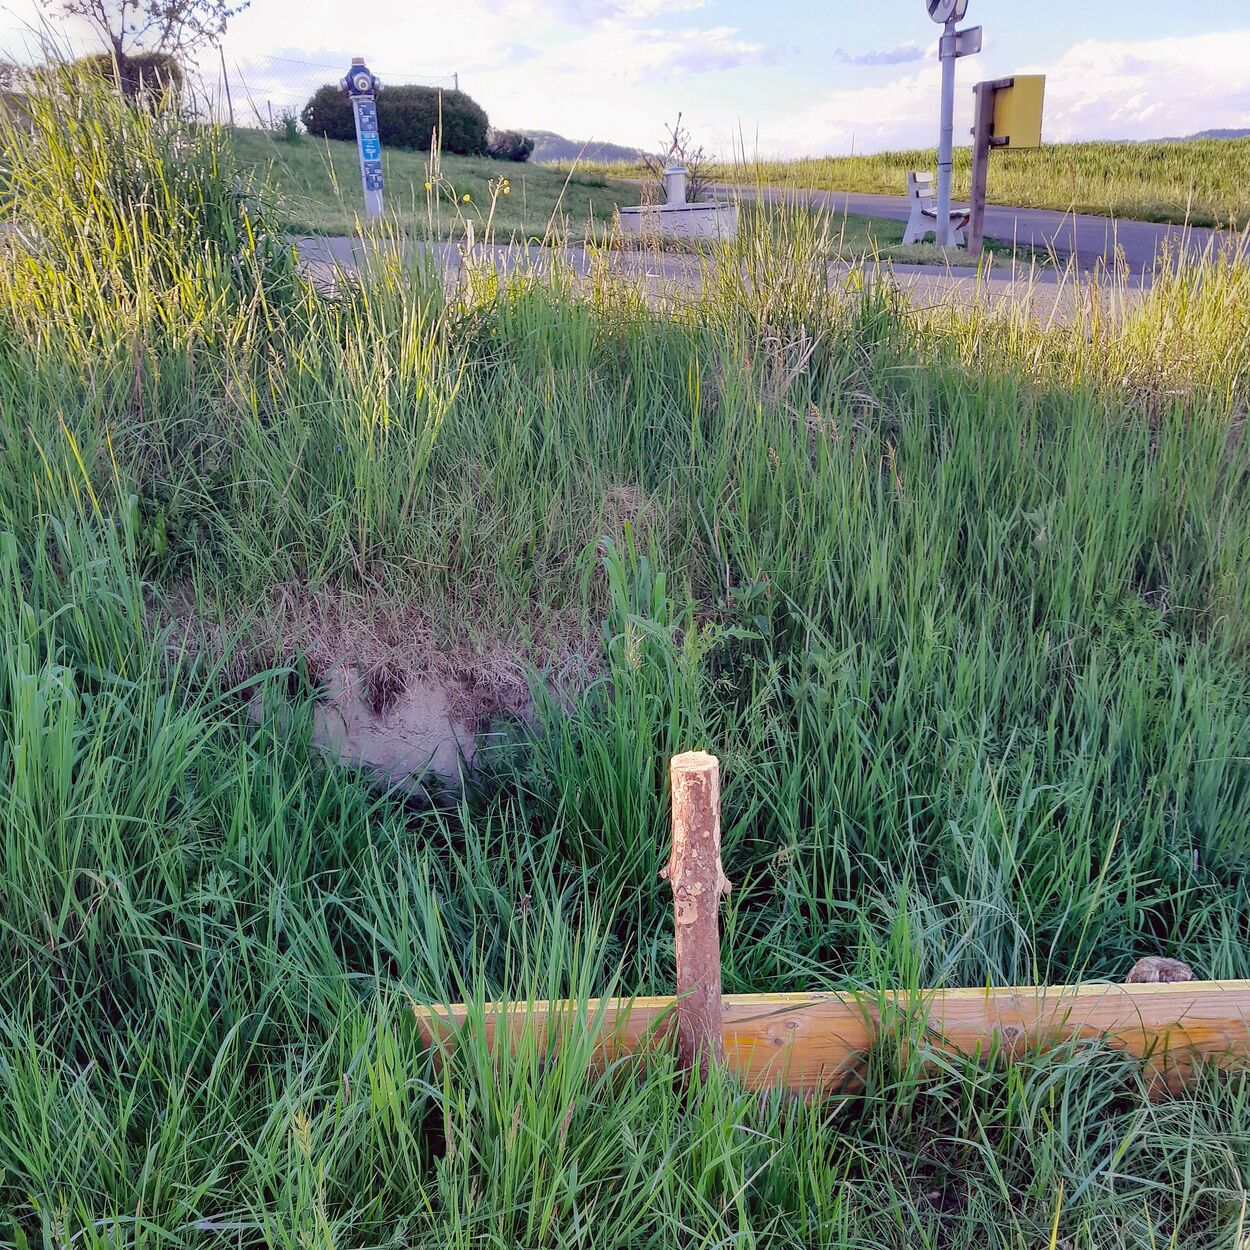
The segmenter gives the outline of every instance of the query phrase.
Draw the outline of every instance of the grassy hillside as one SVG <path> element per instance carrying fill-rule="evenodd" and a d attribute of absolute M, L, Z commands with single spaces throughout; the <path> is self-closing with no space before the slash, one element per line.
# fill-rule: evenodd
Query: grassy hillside
<path fill-rule="evenodd" d="M 672 919 L 665 885 L 667 756 L 698 744 L 724 759 L 725 985 L 755 992 L 1119 979 L 1140 954 L 1179 954 L 1209 978 L 1250 976 L 1250 439 L 1250 266 L 1167 272 L 1120 318 L 1099 297 L 1065 327 L 972 307 L 922 311 L 861 273 L 830 289 L 821 238 L 789 218 L 682 307 L 658 312 L 628 282 L 485 274 L 453 293 L 418 268 L 324 299 L 295 271 L 280 223 L 220 132 L 142 116 L 78 83 L 70 105 L 41 101 L 31 137 L 8 134 L 7 210 L 28 234 L 5 234 L 0 286 L 0 1238 L 7 1247 L 157 1248 L 540 1247 L 1233 1247 L 1243 1236 L 1250 1163 L 1250 1077 L 1203 1080 L 1175 1100 L 1151 1100 L 1141 1071 L 1094 1040 L 1006 1065 L 953 1060 L 902 1022 L 852 1096 L 797 1102 L 714 1079 L 687 1092 L 664 1056 L 592 1072 L 580 1031 L 549 1061 L 468 1043 L 441 1064 L 420 1043 L 410 1005 L 471 997 L 657 992 L 672 985 Z M 377 707 L 430 674 L 455 684 L 483 733 L 480 765 L 463 794 L 425 805 L 313 750 L 310 730 L 332 661 L 362 664 Z"/>
<path fill-rule="evenodd" d="M 600 234 L 610 226 L 617 203 L 634 203 L 637 189 L 593 171 L 564 172 L 544 166 L 442 154 L 432 179 L 429 154 L 384 148 L 384 176 L 389 207 L 407 217 L 414 229 L 426 228 L 442 235 L 471 218 L 480 232 L 489 214 L 493 190 L 500 179 L 508 179 L 511 193 L 495 197 L 494 229 L 499 238 L 543 238 L 554 224 L 558 232 Z M 233 144 L 241 165 L 265 172 L 283 199 L 285 214 L 293 230 L 309 233 L 348 234 L 364 210 L 356 145 L 304 136 L 290 143 L 267 131 L 242 129 L 233 132 Z"/>

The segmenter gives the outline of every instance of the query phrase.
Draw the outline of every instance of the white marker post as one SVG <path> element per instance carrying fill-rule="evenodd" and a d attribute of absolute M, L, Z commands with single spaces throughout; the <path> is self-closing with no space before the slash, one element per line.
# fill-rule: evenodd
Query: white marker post
<path fill-rule="evenodd" d="M 951 220 L 951 186 L 953 163 L 953 121 L 956 60 L 961 56 L 981 51 L 980 27 L 959 32 L 955 24 L 965 16 L 968 0 L 925 0 L 930 18 L 945 27 L 938 45 L 942 74 L 935 233 L 938 245 L 945 247 L 953 243 Z"/>
<path fill-rule="evenodd" d="M 369 70 L 362 57 L 354 57 L 348 75 L 340 81 L 341 88 L 348 93 L 353 106 L 366 214 L 370 217 L 381 217 L 383 210 L 383 177 L 376 103 L 376 95 L 382 84 Z"/>

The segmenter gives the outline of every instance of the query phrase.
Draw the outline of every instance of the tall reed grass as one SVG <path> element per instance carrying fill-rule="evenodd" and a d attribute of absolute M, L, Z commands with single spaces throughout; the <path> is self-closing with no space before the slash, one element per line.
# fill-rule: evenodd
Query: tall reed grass
<path fill-rule="evenodd" d="M 861 1091 L 818 1103 L 746 1094 L 719 1077 L 685 1094 L 665 1061 L 589 1074 L 584 1035 L 544 1060 L 531 1030 L 508 1057 L 465 1044 L 436 1064 L 413 1028 L 409 1004 L 665 992 L 671 980 L 671 924 L 656 875 L 666 839 L 665 756 L 699 744 L 725 760 L 726 986 L 751 991 L 1118 978 L 1141 953 L 1181 954 L 1205 976 L 1250 975 L 1248 950 L 1247 394 L 1250 318 L 1245 264 L 1180 264 L 1132 306 L 1088 299 L 1063 327 L 979 307 L 917 312 L 887 284 L 858 271 L 832 289 L 809 219 L 780 222 L 665 312 L 606 273 L 486 276 L 452 292 L 425 266 L 394 260 L 327 300 L 298 275 L 259 187 L 239 181 L 218 133 L 89 93 L 37 99 L 31 135 L 4 134 L 9 234 L 0 279 L 0 951 L 0 1242 L 63 1246 L 1235 1246 L 1245 1238 L 1250 1086 L 1239 1076 L 1154 1103 L 1132 1065 L 1092 1044 L 985 1069 L 933 1053 L 921 1035 L 881 1045 Z M 404 673 L 447 662 L 480 681 L 521 671 L 535 687 L 537 728 L 493 737 L 463 799 L 423 809 L 309 749 L 329 624 Z"/>

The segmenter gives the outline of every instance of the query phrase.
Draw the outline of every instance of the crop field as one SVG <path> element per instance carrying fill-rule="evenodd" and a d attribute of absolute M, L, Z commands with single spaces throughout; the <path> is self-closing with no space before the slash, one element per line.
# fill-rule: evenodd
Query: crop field
<path fill-rule="evenodd" d="M 1250 139 L 1206 139 L 1181 141 L 1060 143 L 1033 150 L 995 152 L 989 164 L 987 196 L 990 202 L 1158 222 L 1243 228 L 1250 222 Z M 936 169 L 936 152 L 931 148 L 862 155 L 786 160 L 752 160 L 719 166 L 714 175 L 725 183 L 905 196 L 907 171 Z M 953 196 L 966 200 L 970 193 L 971 147 L 956 147 L 953 180 Z M 605 176 L 621 177 L 627 167 L 603 164 L 594 168 Z"/>
<path fill-rule="evenodd" d="M 1250 221 L 1250 139 L 1044 144 L 1041 149 L 994 153 L 989 165 L 987 194 L 990 202 L 1158 222 L 1244 228 Z M 812 188 L 905 195 L 907 170 L 936 168 L 935 151 L 922 149 L 870 155 L 749 164 L 737 174 L 750 180 Z M 970 193 L 971 148 L 959 146 L 955 152 L 953 195 L 966 199 Z"/>
<path fill-rule="evenodd" d="M 628 1247 L 1244 1247 L 1250 1194 L 1250 1076 L 1204 1077 L 1174 1098 L 1152 1098 L 1135 1063 L 1090 1040 L 1008 1064 L 958 1060 L 902 1032 L 872 1051 L 861 1087 L 810 1101 L 744 1091 L 719 1072 L 688 1086 L 664 1053 L 591 1070 L 583 1036 L 542 1058 L 534 1036 L 497 1056 L 470 1037 L 439 1063 L 419 1039 L 414 1004 L 671 992 L 667 757 L 698 746 L 722 759 L 725 869 L 735 885 L 722 917 L 726 991 L 809 991 L 1121 980 L 1139 955 L 1177 955 L 1207 978 L 1250 977 L 1250 264 L 1187 262 L 1123 308 L 1111 291 L 1047 326 L 1017 309 L 916 309 L 886 282 L 827 282 L 825 239 L 782 209 L 736 263 L 663 312 L 612 273 L 478 276 L 452 291 L 418 263 L 385 267 L 326 299 L 297 270 L 276 200 L 222 133 L 140 113 L 79 83 L 72 106 L 49 88 L 26 135 L 5 134 L 0 287 L 0 1245 L 67 1248 Z M 478 735 L 463 787 L 392 788 L 313 745 L 331 670 L 358 664 L 378 715 L 420 682 L 442 682 Z"/>

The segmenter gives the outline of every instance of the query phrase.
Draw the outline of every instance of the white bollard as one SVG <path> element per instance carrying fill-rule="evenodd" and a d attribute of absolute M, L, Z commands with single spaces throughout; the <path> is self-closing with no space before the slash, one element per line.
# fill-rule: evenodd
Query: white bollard
<path fill-rule="evenodd" d="M 667 206 L 679 206 L 687 204 L 686 195 L 687 168 L 678 162 L 666 166 L 663 173 L 666 201 Z"/>

